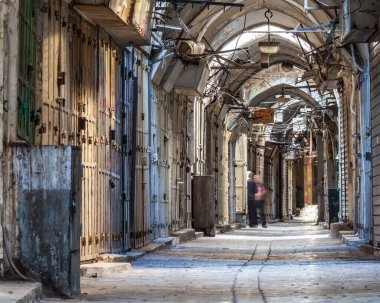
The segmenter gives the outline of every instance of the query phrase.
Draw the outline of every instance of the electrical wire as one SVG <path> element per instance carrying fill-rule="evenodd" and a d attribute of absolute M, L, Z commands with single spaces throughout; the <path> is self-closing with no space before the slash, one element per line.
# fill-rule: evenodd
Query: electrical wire
<path fill-rule="evenodd" d="M 235 45 L 235 49 L 237 48 L 238 44 L 238 43 L 244 32 L 246 27 L 246 23 L 247 15 L 246 13 L 244 16 L 244 19 L 243 28 L 237 40 Z M 229 60 L 233 60 L 233 58 L 235 54 L 236 51 L 234 51 L 231 56 Z M 227 80 L 228 76 L 228 74 L 225 78 L 224 82 L 222 86 L 224 86 Z M 229 66 L 229 63 L 228 63 L 226 68 L 230 67 Z"/>

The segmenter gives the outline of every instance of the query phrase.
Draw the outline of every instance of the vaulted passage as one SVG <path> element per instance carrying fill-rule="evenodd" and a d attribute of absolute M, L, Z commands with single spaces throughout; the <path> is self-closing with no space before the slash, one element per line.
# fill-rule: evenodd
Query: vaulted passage
<path fill-rule="evenodd" d="M 295 301 L 377 301 L 376 282 L 380 244 L 379 105 L 379 29 L 380 5 L 377 1 L 349 0 L 200 0 L 36 1 L 0 1 L 0 137 L 1 168 L 0 205 L 0 277 L 38 281 L 51 293 L 73 297 L 88 293 L 84 299 L 122 302 L 157 301 L 273 302 L 286 300 L 290 295 Z M 102 275 L 103 270 L 127 269 L 136 258 L 131 271 L 107 278 L 91 280 L 81 275 Z M 165 245 L 174 247 L 139 259 L 142 253 Z M 331 273 L 330 266 L 345 274 L 340 280 Z M 376 269 L 363 280 L 364 269 Z M 176 277 L 176 267 L 184 278 L 180 282 Z M 110 285 L 119 290 L 112 295 Z M 278 283 L 288 287 L 273 287 Z"/>

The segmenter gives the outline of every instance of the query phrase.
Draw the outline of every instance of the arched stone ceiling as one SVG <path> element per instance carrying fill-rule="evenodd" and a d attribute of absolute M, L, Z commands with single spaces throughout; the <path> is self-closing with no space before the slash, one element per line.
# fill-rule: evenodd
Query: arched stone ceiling
<path fill-rule="evenodd" d="M 271 9 L 273 13 L 271 24 L 290 29 L 294 28 L 301 23 L 305 27 L 309 27 L 324 24 L 329 24 L 335 16 L 335 12 L 331 10 L 326 11 L 322 10 L 315 10 L 305 11 L 303 8 L 304 0 L 254 0 L 236 1 L 230 0 L 220 1 L 218 2 L 225 2 L 244 3 L 244 8 L 240 10 L 239 8 L 231 7 L 225 9 L 218 6 L 202 7 L 198 5 L 193 6 L 190 4 L 186 5 L 179 14 L 190 30 L 193 37 L 195 37 L 200 41 L 204 36 L 214 49 L 218 50 L 229 40 L 238 35 L 242 32 L 243 28 L 248 29 L 267 23 L 264 13 L 267 9 Z M 309 37 L 312 44 L 316 46 L 323 44 L 324 38 L 320 33 L 309 33 Z M 325 3 L 340 5 L 339 1 L 324 0 Z M 309 0 L 309 5 L 317 6 L 316 1 Z"/>
<path fill-rule="evenodd" d="M 248 102 L 247 106 L 251 107 L 255 107 L 261 105 L 259 104 L 267 100 L 277 94 L 280 93 L 284 92 L 285 94 L 289 94 L 294 95 L 299 97 L 307 103 L 312 107 L 318 107 L 320 106 L 318 102 L 312 97 L 308 94 L 302 90 L 296 87 L 286 84 L 282 84 L 274 86 L 273 86 L 269 88 L 261 93 L 257 95 Z"/>
<path fill-rule="evenodd" d="M 280 42 L 280 52 L 277 54 L 271 55 L 270 62 L 271 66 L 275 65 L 280 64 L 284 61 L 289 62 L 300 69 L 307 70 L 309 66 L 306 60 L 301 55 L 301 50 L 298 46 L 286 39 L 279 36 L 273 35 L 276 41 Z M 225 88 L 233 94 L 250 78 L 262 70 L 260 64 L 255 64 L 257 65 L 252 65 L 252 69 L 230 69 L 228 78 L 225 84 Z M 258 49 L 258 42 L 266 40 L 266 36 L 256 40 L 249 46 L 253 53 L 250 57 L 250 60 L 254 62 L 260 62 L 260 53 Z"/>
<path fill-rule="evenodd" d="M 207 50 L 218 51 L 222 49 L 228 42 L 242 34 L 244 30 L 250 30 L 267 24 L 267 20 L 264 15 L 267 9 L 271 9 L 273 16 L 271 19 L 271 25 L 286 29 L 293 29 L 301 25 L 304 27 L 311 27 L 330 23 L 336 16 L 337 12 L 334 10 L 304 10 L 304 0 L 218 0 L 218 2 L 233 3 L 239 3 L 244 4 L 244 8 L 215 6 L 211 5 L 185 4 L 178 4 L 178 11 L 171 10 L 171 19 L 168 23 L 185 23 L 189 31 L 172 31 L 168 33 L 168 38 L 190 38 L 194 40 L 205 42 Z M 281 53 L 276 55 L 272 56 L 271 64 L 279 64 L 283 61 L 289 61 L 299 68 L 304 69 L 308 68 L 306 60 L 297 55 L 302 52 L 298 46 L 294 46 L 287 41 L 282 47 Z M 242 71 L 230 69 L 227 76 L 227 81 L 223 82 L 225 85 L 222 89 L 235 93 L 244 82 L 249 78 L 247 69 Z M 306 37 L 313 49 L 324 44 L 327 36 L 326 32 L 309 32 Z M 307 0 L 309 6 L 318 6 L 319 1 L 328 5 L 340 5 L 342 0 Z M 253 75 L 262 68 L 250 70 Z M 301 38 L 305 38 L 305 34 L 296 34 Z M 255 55 L 259 58 L 260 54 L 258 50 Z M 257 46 L 258 40 L 255 42 Z M 254 59 L 257 62 L 261 61 Z"/>
<path fill-rule="evenodd" d="M 282 110 L 291 110 L 295 108 L 298 108 L 300 104 L 305 103 L 312 108 L 317 108 L 321 105 L 311 96 L 300 89 L 287 84 L 280 84 L 269 88 L 261 93 L 257 95 L 248 102 L 246 104 L 247 107 L 260 107 L 261 103 L 270 99 L 278 93 L 291 94 L 292 96 L 296 96 L 300 98 L 300 100 L 293 100 L 281 106 Z M 236 127 L 240 122 L 246 118 L 239 113 L 232 113 L 225 117 L 225 124 L 227 129 L 234 132 L 237 136 L 241 129 Z M 288 119 L 287 115 L 284 115 L 284 120 Z M 293 112 L 290 116 L 295 116 Z"/>
<path fill-rule="evenodd" d="M 241 35 L 244 31 L 256 28 L 267 24 L 267 20 L 264 15 L 268 8 L 272 11 L 271 25 L 286 29 L 293 29 L 299 27 L 301 23 L 303 27 L 311 27 L 328 24 L 337 17 L 337 12 L 333 10 L 304 10 L 304 0 L 218 0 L 218 2 L 235 3 L 243 3 L 245 8 L 228 7 L 224 8 L 219 6 L 195 5 L 187 4 L 181 5 L 178 14 L 180 20 L 179 22 L 176 13 L 172 14 L 173 23 L 177 22 L 186 24 L 188 31 L 172 31 L 167 38 L 188 38 L 204 42 L 208 51 L 220 51 L 228 42 Z M 304 57 L 298 55 L 303 52 L 299 47 L 277 36 L 273 35 L 281 44 L 280 54 L 272 55 L 270 61 L 272 65 L 279 64 L 284 61 L 289 61 L 301 69 L 308 69 L 308 64 Z M 298 96 L 313 107 L 320 106 L 312 97 L 300 89 L 286 84 L 282 84 L 270 88 L 254 97 L 247 106 L 256 106 L 265 100 L 284 90 L 288 93 Z M 234 93 L 250 78 L 261 70 L 261 65 L 251 70 L 228 69 L 227 78 L 222 89 Z M 306 37 L 313 49 L 325 44 L 327 33 L 323 32 L 309 32 Z M 343 0 L 320 0 L 322 3 L 339 6 Z M 260 52 L 257 50 L 250 59 L 259 63 Z M 319 0 L 308 0 L 309 6 L 318 6 Z M 239 117 L 233 114 L 229 119 L 231 123 Z M 258 39 L 253 44 L 253 50 L 257 47 Z M 301 38 L 305 38 L 306 34 L 297 34 Z M 267 39 L 263 36 L 262 40 Z"/>

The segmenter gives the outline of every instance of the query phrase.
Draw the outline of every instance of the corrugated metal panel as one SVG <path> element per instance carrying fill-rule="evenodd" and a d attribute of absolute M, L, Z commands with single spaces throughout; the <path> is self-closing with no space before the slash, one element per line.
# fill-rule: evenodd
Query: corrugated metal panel
<path fill-rule="evenodd" d="M 380 173 L 379 175 L 380 167 L 380 114 L 379 116 L 380 108 L 380 67 L 379 69 L 380 62 L 380 44 L 373 44 L 371 47 L 371 110 L 372 136 L 372 178 L 373 222 L 374 226 L 373 231 L 374 246 L 379 247 L 380 245 Z"/>

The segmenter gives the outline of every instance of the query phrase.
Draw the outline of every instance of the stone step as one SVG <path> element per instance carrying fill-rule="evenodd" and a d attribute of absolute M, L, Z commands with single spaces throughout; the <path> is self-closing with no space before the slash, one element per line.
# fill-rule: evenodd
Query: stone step
<path fill-rule="evenodd" d="M 0 303 L 9 303 L 13 302 L 18 303 L 24 303 L 37 302 L 41 298 L 42 292 L 42 287 L 41 283 L 31 282 L 9 281 L 0 281 Z"/>
<path fill-rule="evenodd" d="M 184 230 L 175 231 L 171 233 L 172 238 L 173 237 L 177 237 L 180 243 L 195 239 L 195 230 L 193 229 L 182 229 Z"/>
<path fill-rule="evenodd" d="M 204 237 L 204 232 L 195 232 L 195 236 L 196 240 L 198 238 Z"/>
<path fill-rule="evenodd" d="M 356 246 L 360 245 L 365 244 L 365 239 L 360 239 L 359 237 L 352 235 L 343 235 L 342 238 L 342 242 L 348 246 Z"/>
<path fill-rule="evenodd" d="M 219 224 L 217 225 L 216 226 L 216 232 L 219 233 L 225 233 L 231 231 L 232 231 L 232 226 L 229 224 Z"/>
<path fill-rule="evenodd" d="M 95 263 L 87 264 L 80 265 L 80 272 L 82 277 L 93 277 L 91 278 L 103 277 L 110 274 L 118 273 L 126 271 L 131 270 L 131 265 L 129 262 L 121 263 L 99 262 Z"/>
<path fill-rule="evenodd" d="M 80 268 L 81 276 L 84 277 L 102 277 L 114 273 L 118 273 L 126 271 L 131 269 L 131 262 L 136 260 L 148 253 L 156 251 L 166 247 L 170 247 L 176 245 L 180 242 L 180 237 L 169 237 L 165 238 L 158 238 L 154 240 L 149 244 L 141 248 L 130 251 L 125 253 L 115 254 L 101 254 L 99 257 L 99 262 L 88 264 L 82 264 Z M 194 234 L 194 230 L 187 230 L 177 233 L 182 236 L 182 239 L 186 239 L 186 238 L 191 236 L 191 240 L 195 238 Z"/>

